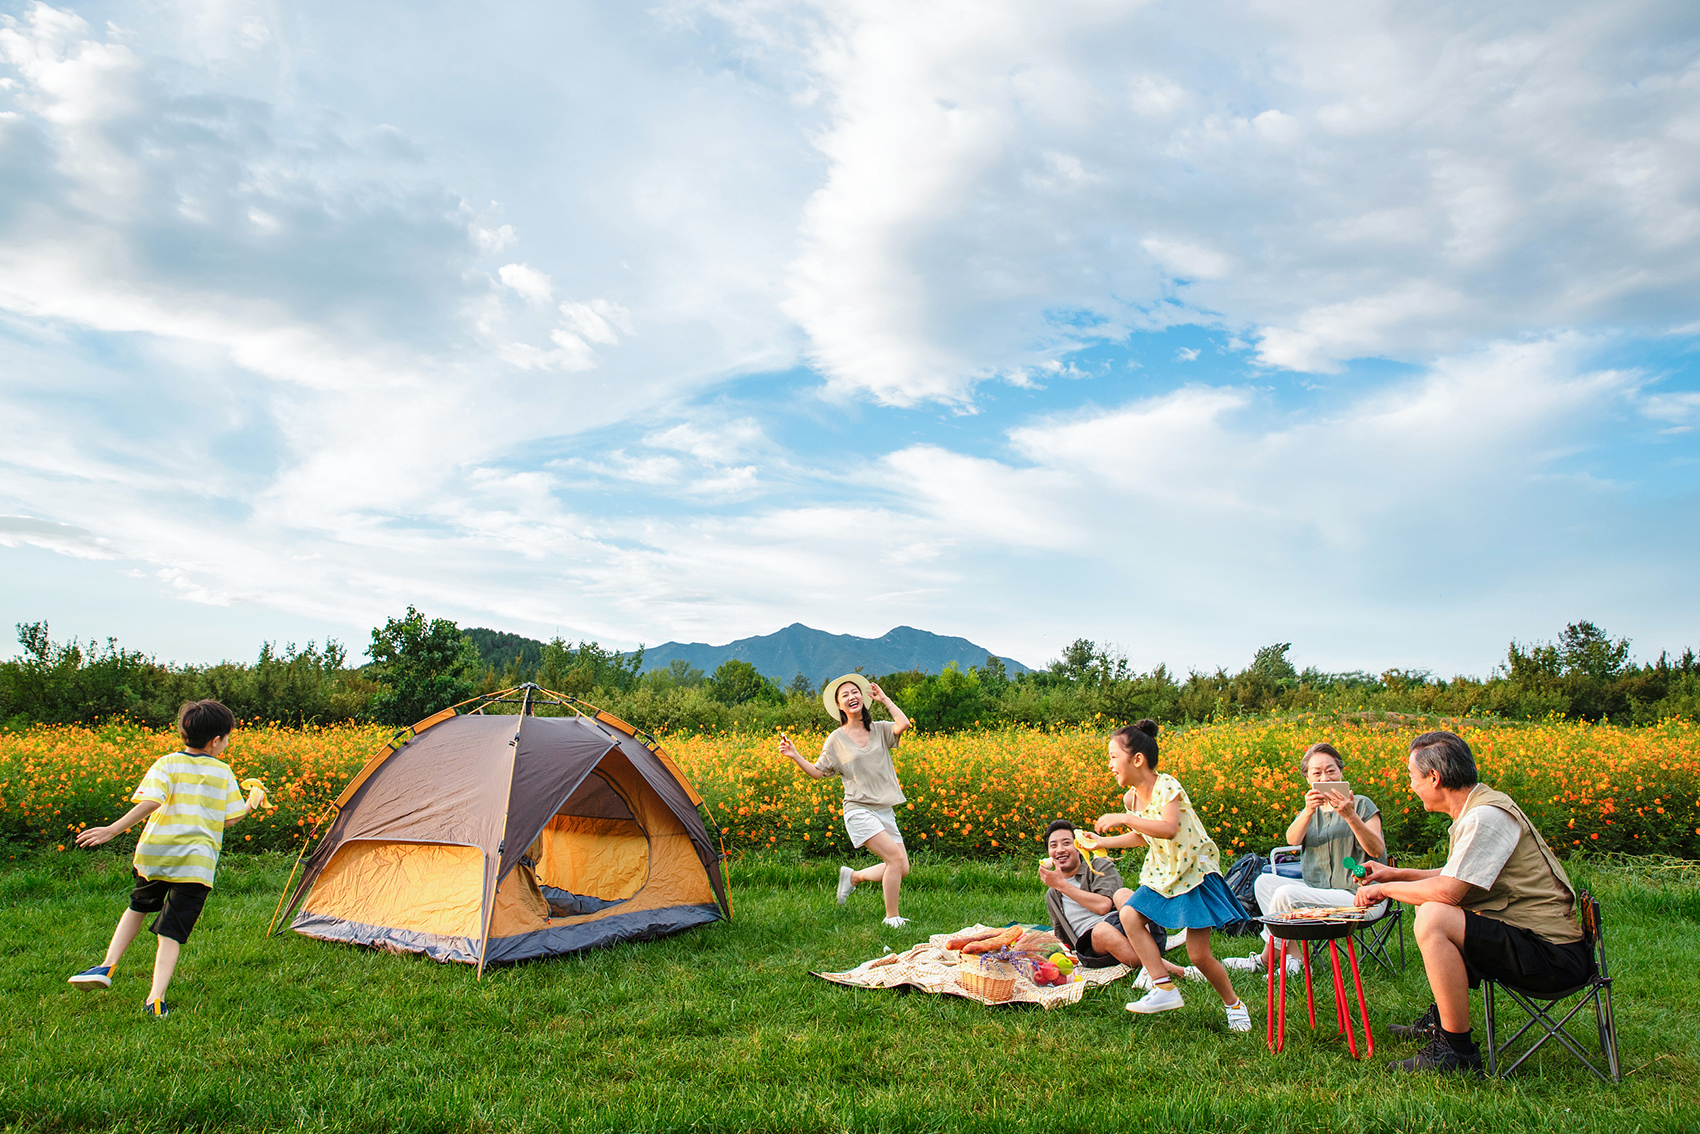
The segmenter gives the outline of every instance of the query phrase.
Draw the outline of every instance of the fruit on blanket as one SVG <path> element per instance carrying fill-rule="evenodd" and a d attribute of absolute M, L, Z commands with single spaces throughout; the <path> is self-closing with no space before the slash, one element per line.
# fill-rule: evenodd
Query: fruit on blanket
<path fill-rule="evenodd" d="M 1009 947 L 1017 941 L 1023 932 L 1023 927 L 1016 925 L 1000 931 L 991 936 L 971 941 L 961 947 L 960 952 L 966 955 L 982 954 Z"/>
<path fill-rule="evenodd" d="M 1059 951 L 1048 958 L 1048 962 L 1060 972 L 1065 974 L 1073 971 L 1074 963 L 1065 954 Z"/>
<path fill-rule="evenodd" d="M 1062 977 L 1057 967 L 1051 963 L 1047 962 L 1038 967 L 1033 978 L 1035 984 L 1049 986 L 1063 983 Z"/>

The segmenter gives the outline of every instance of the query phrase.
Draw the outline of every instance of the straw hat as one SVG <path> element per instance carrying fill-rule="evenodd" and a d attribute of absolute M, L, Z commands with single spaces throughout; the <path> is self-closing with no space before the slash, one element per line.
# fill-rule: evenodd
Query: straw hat
<path fill-rule="evenodd" d="M 871 692 L 870 681 L 860 673 L 848 673 L 824 686 L 822 692 L 822 703 L 831 717 L 838 719 L 841 711 L 836 702 L 838 690 L 846 682 L 852 682 L 859 688 L 865 706 L 871 704 Z"/>

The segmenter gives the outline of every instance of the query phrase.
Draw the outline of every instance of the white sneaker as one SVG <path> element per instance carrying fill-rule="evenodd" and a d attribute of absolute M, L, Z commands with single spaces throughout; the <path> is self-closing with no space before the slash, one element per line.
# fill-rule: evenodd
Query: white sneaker
<path fill-rule="evenodd" d="M 1258 972 L 1263 971 L 1263 952 L 1258 952 L 1246 957 L 1231 957 L 1223 958 L 1221 962 L 1224 968 L 1230 971 L 1245 972 Z"/>
<path fill-rule="evenodd" d="M 901 928 L 909 925 L 909 919 L 896 915 L 894 915 L 883 919 L 883 924 L 892 928 Z"/>
<path fill-rule="evenodd" d="M 1183 968 L 1183 978 L 1188 981 L 1200 981 L 1205 979 L 1204 975 L 1198 967 L 1189 965 Z"/>
<path fill-rule="evenodd" d="M 846 866 L 841 866 L 840 871 L 837 892 L 837 902 L 840 906 L 845 904 L 849 895 L 855 888 L 857 884 L 854 880 L 854 871 Z"/>
<path fill-rule="evenodd" d="M 1125 1006 L 1127 1011 L 1138 1014 L 1152 1014 L 1181 1008 L 1184 1004 L 1183 998 L 1177 989 L 1172 988 L 1155 988 L 1139 1001 L 1129 1003 Z"/>
<path fill-rule="evenodd" d="M 1141 968 L 1134 979 L 1132 985 L 1135 990 L 1142 991 L 1150 991 L 1154 989 L 1155 985 L 1148 971 L 1143 968 Z"/>
<path fill-rule="evenodd" d="M 1294 956 L 1289 956 L 1287 963 L 1287 971 L 1288 975 L 1297 975 L 1303 973 L 1303 963 L 1301 958 Z"/>
<path fill-rule="evenodd" d="M 1227 1024 L 1230 1031 L 1235 1032 L 1250 1032 L 1252 1027 L 1248 1006 L 1242 1000 L 1239 1004 L 1226 1007 Z"/>

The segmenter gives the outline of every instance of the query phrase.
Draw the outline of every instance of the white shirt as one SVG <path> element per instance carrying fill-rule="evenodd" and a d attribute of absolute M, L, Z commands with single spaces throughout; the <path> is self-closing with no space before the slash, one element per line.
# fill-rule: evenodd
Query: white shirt
<path fill-rule="evenodd" d="M 1061 895 L 1062 906 L 1064 914 L 1077 939 L 1083 939 L 1096 924 L 1105 920 L 1107 914 L 1098 914 L 1086 908 L 1065 893 Z"/>
<path fill-rule="evenodd" d="M 1516 847 L 1521 835 L 1520 825 L 1514 816 L 1495 806 L 1480 806 L 1470 811 L 1453 825 L 1452 851 L 1440 874 L 1483 889 L 1491 887 Z"/>

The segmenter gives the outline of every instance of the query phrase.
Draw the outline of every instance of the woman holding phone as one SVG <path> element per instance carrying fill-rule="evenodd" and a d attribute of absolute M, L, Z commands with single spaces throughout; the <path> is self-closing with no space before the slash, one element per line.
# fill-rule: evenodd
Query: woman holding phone
<path fill-rule="evenodd" d="M 822 693 L 823 706 L 841 725 L 826 738 L 819 759 L 805 760 L 787 737 L 780 737 L 779 751 L 813 779 L 837 773 L 844 781 L 843 821 L 853 847 L 865 847 L 882 860 L 860 871 L 841 866 L 836 898 L 841 906 L 858 883 L 880 881 L 886 914 L 883 924 L 897 929 L 909 924 L 899 913 L 900 884 L 911 868 L 894 810 L 906 801 L 896 774 L 891 751 L 912 722 L 875 682 L 853 672 L 827 684 Z M 892 719 L 873 722 L 868 706 L 872 700 L 884 706 Z"/>
<path fill-rule="evenodd" d="M 1263 914 L 1276 916 L 1297 907 L 1349 906 L 1354 904 L 1356 879 L 1344 864 L 1344 859 L 1385 861 L 1386 848 L 1379 808 L 1366 796 L 1350 793 L 1343 770 L 1344 758 L 1327 742 L 1311 745 L 1301 758 L 1299 769 L 1307 784 L 1303 807 L 1284 833 L 1287 844 L 1301 847 L 1301 880 L 1270 873 L 1258 875 L 1254 891 Z M 1272 954 L 1270 933 L 1264 929 L 1265 949 L 1248 957 L 1224 959 L 1225 967 L 1241 971 L 1261 971 Z"/>

